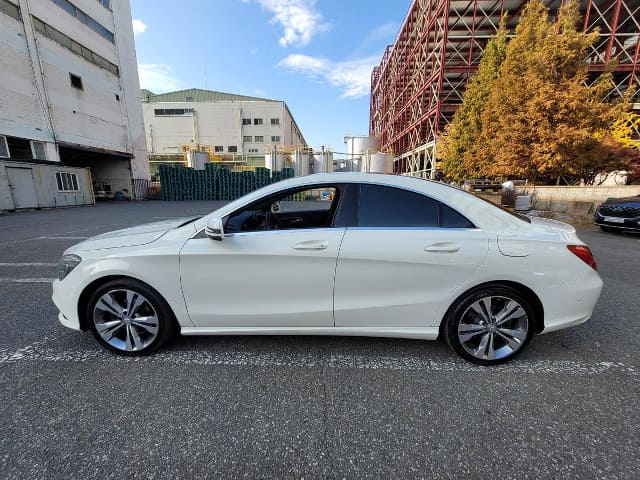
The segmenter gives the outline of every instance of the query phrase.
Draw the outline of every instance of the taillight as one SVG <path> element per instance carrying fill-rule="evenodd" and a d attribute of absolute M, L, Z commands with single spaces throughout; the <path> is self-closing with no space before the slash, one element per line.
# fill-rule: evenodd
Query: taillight
<path fill-rule="evenodd" d="M 570 251 L 595 270 L 597 270 L 597 265 L 595 260 L 591 251 L 588 246 L 582 245 L 567 245 L 567 247 Z"/>

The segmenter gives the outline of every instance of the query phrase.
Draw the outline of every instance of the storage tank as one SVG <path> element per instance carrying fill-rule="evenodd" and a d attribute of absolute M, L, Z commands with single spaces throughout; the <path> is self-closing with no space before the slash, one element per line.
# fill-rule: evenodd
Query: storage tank
<path fill-rule="evenodd" d="M 284 153 L 280 152 L 270 151 L 265 152 L 265 167 L 273 171 L 281 171 L 285 166 L 285 158 Z"/>
<path fill-rule="evenodd" d="M 312 164 L 313 164 L 313 171 L 309 173 L 331 173 L 333 170 L 333 150 L 326 150 L 323 152 L 314 152 Z"/>
<path fill-rule="evenodd" d="M 369 167 L 368 171 L 375 173 L 393 173 L 393 158 L 390 154 L 384 153 L 374 153 L 369 156 Z"/>
<path fill-rule="evenodd" d="M 294 169 L 295 176 L 304 176 L 310 174 L 310 164 L 313 160 L 312 156 L 310 153 L 298 150 L 296 150 L 292 156 L 292 165 Z"/>
<path fill-rule="evenodd" d="M 379 151 L 381 144 L 379 138 L 360 135 L 353 136 L 347 136 L 344 138 L 346 146 L 346 150 L 347 156 L 352 158 L 361 156 L 368 152 L 372 153 Z"/>

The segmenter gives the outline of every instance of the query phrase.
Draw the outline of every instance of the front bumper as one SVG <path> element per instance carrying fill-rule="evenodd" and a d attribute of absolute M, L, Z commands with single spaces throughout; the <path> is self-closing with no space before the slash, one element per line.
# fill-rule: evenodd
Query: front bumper
<path fill-rule="evenodd" d="M 621 230 L 625 230 L 640 231 L 640 216 L 632 218 L 627 218 L 606 216 L 596 212 L 594 216 L 594 224 L 603 227 L 612 228 Z M 616 218 L 616 221 L 611 221 L 612 218 Z"/>
<path fill-rule="evenodd" d="M 76 295 L 71 281 L 68 283 L 65 278 L 65 281 L 55 280 L 52 285 L 53 292 L 52 297 L 52 301 L 59 311 L 58 319 L 63 326 L 75 330 L 81 330 L 81 327 L 78 315 L 77 306 L 78 295 Z"/>

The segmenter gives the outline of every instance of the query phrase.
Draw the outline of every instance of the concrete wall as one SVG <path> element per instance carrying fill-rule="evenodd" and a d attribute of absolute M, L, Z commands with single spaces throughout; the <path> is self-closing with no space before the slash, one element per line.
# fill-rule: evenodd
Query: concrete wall
<path fill-rule="evenodd" d="M 142 106 L 146 131 L 147 148 L 150 154 L 157 155 L 181 154 L 183 145 L 195 146 L 196 144 L 217 146 L 222 146 L 224 150 L 220 154 L 229 155 L 228 146 L 236 146 L 238 155 L 264 155 L 266 145 L 303 145 L 304 140 L 284 102 L 274 101 L 242 101 L 233 102 L 143 102 Z M 158 109 L 194 109 L 193 115 L 177 116 L 155 116 L 154 111 Z M 263 125 L 253 125 L 254 118 L 262 118 Z M 251 125 L 242 125 L 242 118 L 251 119 Z M 271 118 L 279 118 L 279 125 L 271 125 Z M 255 136 L 263 136 L 264 142 L 255 142 Z M 280 142 L 272 142 L 272 136 L 280 136 Z M 252 142 L 243 142 L 244 136 L 250 136 Z"/>
<path fill-rule="evenodd" d="M 608 197 L 621 198 L 628 197 L 640 194 L 640 185 L 630 185 L 628 186 L 527 186 L 518 188 L 525 194 L 532 195 L 535 208 L 542 210 L 552 210 L 552 203 L 591 202 L 597 205 L 603 203 Z"/>
<path fill-rule="evenodd" d="M 23 162 L 0 161 L 0 210 L 14 210 L 15 208 L 7 174 L 7 167 L 11 167 L 31 169 L 35 186 L 38 205 L 37 208 L 45 208 L 66 206 L 89 205 L 94 203 L 93 192 L 90 173 L 88 168 L 80 168 L 52 165 L 34 164 Z M 79 191 L 75 192 L 59 192 L 56 177 L 56 172 L 68 172 L 77 174 Z"/>

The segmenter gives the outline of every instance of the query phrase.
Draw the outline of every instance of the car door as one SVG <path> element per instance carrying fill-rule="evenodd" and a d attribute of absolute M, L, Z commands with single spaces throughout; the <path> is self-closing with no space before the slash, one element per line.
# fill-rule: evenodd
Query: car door
<path fill-rule="evenodd" d="M 387 186 L 363 184 L 360 188 L 357 227 L 347 229 L 341 246 L 336 273 L 334 304 L 335 326 L 340 327 L 388 327 L 392 326 L 413 327 L 437 326 L 452 296 L 467 283 L 482 264 L 488 252 L 488 237 L 456 211 L 436 200 L 421 194 Z"/>
<path fill-rule="evenodd" d="M 345 230 L 334 226 L 333 217 L 340 198 L 338 187 L 320 187 L 302 192 L 284 192 L 280 198 L 270 198 L 266 203 L 249 206 L 231 214 L 225 223 L 229 230 L 222 241 L 215 241 L 203 235 L 189 240 L 181 250 L 180 259 L 181 281 L 188 312 L 195 326 L 210 327 L 333 327 L 333 293 L 335 270 L 338 252 Z M 335 195 L 325 201 L 315 197 L 330 189 Z M 282 224 L 278 224 L 278 215 L 285 219 Z M 289 222 L 293 218 L 299 218 L 300 222 Z M 288 211 L 296 212 L 296 216 L 287 214 Z"/>

